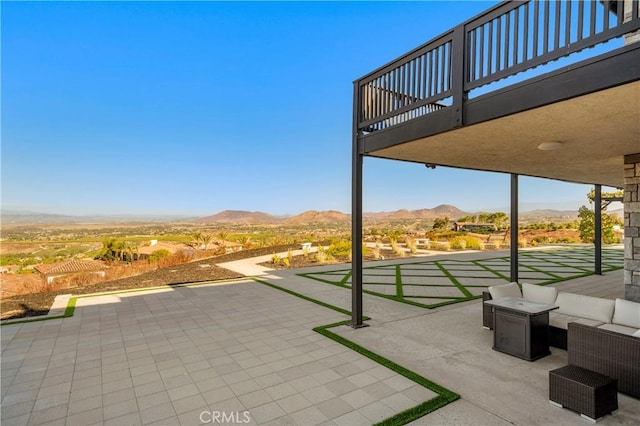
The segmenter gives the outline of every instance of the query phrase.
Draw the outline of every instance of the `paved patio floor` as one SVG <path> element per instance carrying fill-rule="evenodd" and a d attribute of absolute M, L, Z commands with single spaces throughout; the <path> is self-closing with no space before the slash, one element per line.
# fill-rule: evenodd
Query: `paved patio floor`
<path fill-rule="evenodd" d="M 434 397 L 435 393 L 356 352 L 311 330 L 315 327 L 347 319 L 346 315 L 257 282 L 249 281 L 80 298 L 73 317 L 1 327 L 2 425 L 55 424 L 83 425 L 96 424 L 140 424 L 185 425 L 226 423 L 277 424 L 329 424 L 370 425 Z M 430 310 L 371 295 L 365 295 L 365 313 L 372 317 L 367 328 L 356 330 L 344 325 L 332 331 L 461 395 L 461 399 L 413 422 L 417 424 L 521 425 L 586 424 L 577 414 L 548 404 L 548 371 L 566 364 L 566 352 L 552 347 L 552 355 L 531 363 L 491 350 L 492 333 L 481 328 L 481 301 L 474 300 Z M 262 279 L 271 284 L 344 309 L 350 309 L 350 290 L 296 275 L 299 271 L 264 271 Z M 616 298 L 622 294 L 622 271 L 615 271 L 599 277 L 585 277 L 553 284 L 563 290 Z M 619 411 L 602 419 L 601 424 L 640 424 L 640 402 L 619 393 Z M 463 259 L 468 255 L 444 257 Z"/>

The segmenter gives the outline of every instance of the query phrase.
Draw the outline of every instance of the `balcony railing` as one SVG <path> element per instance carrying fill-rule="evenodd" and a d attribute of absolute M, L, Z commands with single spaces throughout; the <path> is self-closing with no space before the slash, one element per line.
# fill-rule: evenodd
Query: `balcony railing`
<path fill-rule="evenodd" d="M 530 1 L 504 2 L 362 78 L 356 82 L 357 131 L 367 133 L 385 129 L 448 107 L 461 111 L 463 102 L 471 90 L 509 77 L 634 32 L 640 29 L 639 0 L 597 1 L 556 0 L 552 1 Z M 456 121 L 462 126 L 462 115 Z"/>

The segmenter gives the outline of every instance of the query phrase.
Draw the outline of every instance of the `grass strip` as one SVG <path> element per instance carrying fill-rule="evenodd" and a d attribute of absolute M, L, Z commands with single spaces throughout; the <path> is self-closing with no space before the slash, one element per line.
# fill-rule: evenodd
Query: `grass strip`
<path fill-rule="evenodd" d="M 381 421 L 376 425 L 393 426 L 401 426 L 418 419 L 460 398 L 460 395 L 449 390 L 410 370 L 355 343 L 329 330 L 329 329 L 350 324 L 350 320 L 346 320 L 312 328 L 314 331 L 358 353 L 424 387 L 437 394 L 435 397 Z M 350 316 L 351 312 L 291 290 L 281 287 L 258 278 L 252 277 L 254 281 L 318 305 Z M 364 316 L 365 321 L 371 319 Z"/>
<path fill-rule="evenodd" d="M 434 262 L 440 269 L 462 293 L 466 296 L 470 298 L 474 297 L 472 293 L 467 290 L 443 265 L 441 265 L 439 261 L 434 261 Z"/>
<path fill-rule="evenodd" d="M 449 390 L 402 366 L 363 347 L 329 330 L 328 329 L 350 324 L 348 320 L 340 322 L 317 327 L 312 330 L 347 347 L 383 366 L 432 391 L 438 395 L 431 399 L 394 415 L 376 424 L 376 425 L 393 426 L 403 425 L 416 420 L 448 404 L 459 399 L 460 395 Z"/>
<path fill-rule="evenodd" d="M 395 279 L 396 293 L 396 297 L 401 300 L 404 298 L 403 293 L 402 274 L 400 265 L 396 265 L 395 270 Z"/>
<path fill-rule="evenodd" d="M 338 312 L 346 315 L 351 317 L 351 311 L 326 303 L 302 294 L 268 282 L 258 278 L 252 277 L 251 279 L 256 282 L 281 291 L 294 296 L 310 302 Z"/>

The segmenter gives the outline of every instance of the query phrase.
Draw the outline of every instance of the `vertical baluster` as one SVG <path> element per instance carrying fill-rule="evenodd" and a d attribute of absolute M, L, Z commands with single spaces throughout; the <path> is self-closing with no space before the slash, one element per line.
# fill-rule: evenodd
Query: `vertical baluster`
<path fill-rule="evenodd" d="M 419 56 L 419 63 L 417 79 L 418 89 L 418 96 L 420 99 L 424 99 L 425 95 L 424 90 L 424 82 L 423 78 L 424 74 L 424 55 Z"/>
<path fill-rule="evenodd" d="M 497 20 L 496 47 L 495 52 L 496 50 L 496 72 L 498 72 L 502 69 L 501 66 L 501 58 L 502 36 L 502 31 L 501 29 L 502 17 L 498 17 Z"/>
<path fill-rule="evenodd" d="M 610 11 L 609 6 L 610 8 L 609 0 L 604 0 L 603 5 L 604 9 L 603 20 L 603 30 L 605 31 L 609 29 L 609 15 Z"/>
<path fill-rule="evenodd" d="M 519 48 L 520 36 L 519 31 L 520 11 L 520 7 L 514 9 L 514 26 L 513 49 L 513 65 L 517 64 L 522 61 L 518 61 L 519 52 Z"/>
<path fill-rule="evenodd" d="M 402 67 L 403 71 L 402 88 L 402 94 L 401 94 L 403 101 L 403 106 L 404 106 L 408 105 L 408 101 L 407 96 L 408 92 L 409 76 L 409 66 L 406 62 Z"/>
<path fill-rule="evenodd" d="M 530 3 L 526 3 L 523 5 L 524 11 L 524 17 L 523 40 L 523 61 L 527 61 L 528 59 L 529 31 L 529 11 Z"/>
<path fill-rule="evenodd" d="M 504 48 L 503 69 L 507 69 L 509 67 L 510 53 L 509 49 L 511 37 L 511 31 L 510 18 L 511 12 L 505 14 L 505 33 Z"/>
<path fill-rule="evenodd" d="M 389 89 L 389 73 L 385 73 L 385 83 L 384 87 L 385 95 L 384 114 L 385 114 L 391 111 L 390 98 L 391 91 Z"/>
<path fill-rule="evenodd" d="M 468 68 L 466 77 L 467 81 L 471 82 L 476 79 L 476 54 L 475 56 L 476 50 L 475 35 L 476 29 L 470 31 L 467 35 L 468 39 L 467 42 L 468 56 L 469 54 L 468 61 Z"/>
<path fill-rule="evenodd" d="M 616 0 L 617 6 L 617 19 L 616 26 L 618 26 L 622 24 L 624 19 L 624 0 L 620 1 Z"/>
<path fill-rule="evenodd" d="M 572 15 L 571 11 L 572 11 L 571 5 L 572 1 L 571 0 L 567 0 L 566 3 L 565 29 L 565 35 L 564 46 L 569 46 L 571 43 L 571 19 Z"/>
<path fill-rule="evenodd" d="M 378 110 L 375 116 L 379 116 L 383 114 L 384 95 L 383 88 L 383 78 L 382 76 L 377 79 L 378 83 L 377 88 L 378 99 L 377 104 Z"/>
<path fill-rule="evenodd" d="M 583 39 L 583 24 L 585 15 L 584 14 L 584 2 L 579 0 L 578 5 L 578 28 L 577 41 L 579 41 Z"/>
<path fill-rule="evenodd" d="M 415 69 L 416 61 L 415 59 L 411 61 L 410 66 L 411 64 L 410 74 L 411 78 L 410 79 L 410 88 L 409 93 L 410 97 L 409 102 L 410 104 L 414 102 L 415 96 L 414 97 L 415 83 L 414 85 L 415 79 Z"/>
<path fill-rule="evenodd" d="M 538 57 L 539 53 L 539 26 L 540 4 L 537 0 L 534 4 L 534 22 L 533 45 L 533 51 L 532 58 Z"/>
<path fill-rule="evenodd" d="M 451 90 L 451 78 L 452 73 L 451 68 L 451 60 L 452 62 L 451 53 L 451 43 L 449 40 L 444 46 L 446 54 L 447 60 L 447 68 L 445 90 Z"/>
<path fill-rule="evenodd" d="M 550 28 L 549 19 L 549 12 L 550 4 L 547 0 L 544 3 L 544 7 L 543 30 L 543 40 L 544 38 L 543 54 L 546 54 L 549 50 L 549 32 Z"/>
<path fill-rule="evenodd" d="M 590 2 L 591 7 L 590 10 L 590 31 L 589 36 L 593 36 L 595 34 L 596 30 L 596 25 L 597 9 L 596 11 L 597 2 L 594 1 Z"/>
<path fill-rule="evenodd" d="M 446 77 L 445 74 L 445 69 L 446 65 L 445 58 L 445 49 L 443 44 L 441 47 L 440 45 L 440 61 L 441 65 L 440 69 L 441 73 L 439 80 L 440 86 L 439 84 L 440 89 L 439 91 L 441 94 L 444 90 L 444 81 Z"/>
<path fill-rule="evenodd" d="M 479 78 L 483 78 L 485 73 L 484 69 L 485 53 L 485 36 L 486 24 L 479 27 L 480 33 L 480 40 L 479 45 L 480 49 L 479 54 Z"/>
<path fill-rule="evenodd" d="M 422 55 L 415 59 L 417 60 L 416 65 L 415 86 L 415 90 L 416 100 L 418 100 L 422 99 L 422 82 L 421 78 L 422 72 Z"/>
<path fill-rule="evenodd" d="M 487 62 L 487 75 L 491 75 L 493 72 L 493 49 L 494 51 L 493 42 L 493 30 L 494 32 L 493 24 L 494 20 L 491 20 L 488 24 L 488 47 L 487 51 L 488 55 Z"/>
<path fill-rule="evenodd" d="M 379 101 L 378 98 L 379 98 L 378 93 L 376 87 L 378 86 L 376 85 L 377 79 L 372 82 L 373 85 L 372 90 L 373 101 L 372 108 L 372 118 L 376 117 L 378 114 L 378 109 L 377 105 Z"/>
<path fill-rule="evenodd" d="M 432 51 L 428 51 L 430 52 L 427 52 L 427 73 L 425 77 L 426 77 L 427 85 L 427 97 L 431 97 L 433 94 L 431 80 L 432 82 L 432 74 L 433 64 L 432 55 Z"/>
<path fill-rule="evenodd" d="M 632 7 L 631 20 L 637 20 L 639 17 L 639 2 L 637 1 L 633 1 L 632 3 Z"/>
<path fill-rule="evenodd" d="M 438 80 L 439 74 L 439 51 L 438 53 L 439 48 L 437 48 L 433 50 L 434 56 L 434 93 L 439 93 L 438 88 L 439 84 Z"/>
<path fill-rule="evenodd" d="M 554 50 L 558 50 L 560 45 L 560 36 L 561 30 L 560 26 L 561 22 L 561 0 L 556 0 L 555 5 L 554 34 Z"/>

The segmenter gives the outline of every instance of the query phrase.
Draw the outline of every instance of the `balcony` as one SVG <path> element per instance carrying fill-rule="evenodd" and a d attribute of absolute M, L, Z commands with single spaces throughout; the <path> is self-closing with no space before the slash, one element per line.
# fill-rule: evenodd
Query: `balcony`
<path fill-rule="evenodd" d="M 553 0 L 502 2 L 354 82 L 352 190 L 352 240 L 362 241 L 362 178 L 363 158 L 367 156 L 421 163 L 429 167 L 442 166 L 511 174 L 511 281 L 518 281 L 518 176 L 523 175 L 596 185 L 596 205 L 600 205 L 601 185 L 625 188 L 625 298 L 640 301 L 640 253 L 633 250 L 640 245 L 640 21 L 639 0 L 599 1 Z M 353 243 L 352 286 L 352 327 L 362 327 L 362 247 Z M 595 274 L 601 274 L 601 240 L 595 237 Z M 600 236 L 601 210 L 595 209 L 595 234 Z"/>
<path fill-rule="evenodd" d="M 632 36 L 640 27 L 638 0 L 588 2 L 559 0 L 549 1 L 503 2 L 356 81 L 354 93 L 354 125 L 359 153 L 369 156 L 470 169 L 495 171 L 550 178 L 574 182 L 623 187 L 623 156 L 638 152 L 640 128 L 640 50 L 639 35 Z M 537 148 L 542 142 L 559 141 L 562 146 L 551 155 Z"/>

